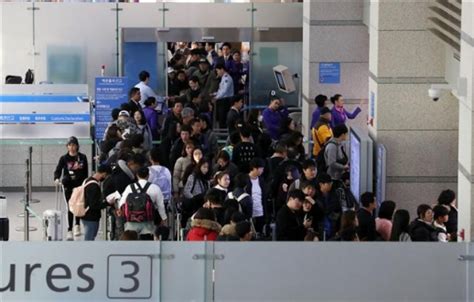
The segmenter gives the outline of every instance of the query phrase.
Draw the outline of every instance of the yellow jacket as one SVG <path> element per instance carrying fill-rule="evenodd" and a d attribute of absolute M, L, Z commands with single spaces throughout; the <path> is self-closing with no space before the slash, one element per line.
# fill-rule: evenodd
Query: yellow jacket
<path fill-rule="evenodd" d="M 317 128 L 313 128 L 312 130 L 313 146 L 313 155 L 316 157 L 326 142 L 333 137 L 332 129 L 331 129 L 329 125 L 324 124 L 322 125 L 321 125 Z"/>

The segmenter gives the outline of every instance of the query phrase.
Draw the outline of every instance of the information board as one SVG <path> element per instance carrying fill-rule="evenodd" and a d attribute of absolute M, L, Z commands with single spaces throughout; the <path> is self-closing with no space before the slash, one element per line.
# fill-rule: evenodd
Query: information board
<path fill-rule="evenodd" d="M 350 188 L 352 193 L 358 201 L 361 193 L 360 190 L 360 181 L 361 177 L 360 173 L 361 145 L 360 139 L 353 133 L 351 133 L 350 138 L 350 150 L 351 154 L 350 159 Z"/>
<path fill-rule="evenodd" d="M 319 66 L 319 83 L 322 84 L 340 84 L 341 69 L 340 64 L 341 63 L 336 63 L 332 62 L 334 63 L 320 63 Z"/>
<path fill-rule="evenodd" d="M 101 140 L 108 125 L 111 120 L 111 113 L 114 108 L 119 108 L 121 104 L 128 101 L 128 96 L 127 77 L 97 77 L 95 83 L 95 139 Z"/>
<path fill-rule="evenodd" d="M 376 196 L 377 202 L 379 206 L 385 200 L 386 192 L 386 147 L 382 144 L 378 144 L 376 151 Z"/>

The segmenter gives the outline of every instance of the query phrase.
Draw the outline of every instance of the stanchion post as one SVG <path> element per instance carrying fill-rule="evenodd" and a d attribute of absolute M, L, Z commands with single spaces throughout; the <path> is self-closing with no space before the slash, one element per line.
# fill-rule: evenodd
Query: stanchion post
<path fill-rule="evenodd" d="M 26 181 L 25 194 L 24 211 L 25 215 L 24 216 L 24 241 L 29 241 L 29 212 L 28 207 L 29 209 L 30 193 L 31 195 L 30 186 L 30 173 L 31 175 L 30 167 L 30 163 L 31 154 L 30 152 L 30 157 L 26 161 Z"/>

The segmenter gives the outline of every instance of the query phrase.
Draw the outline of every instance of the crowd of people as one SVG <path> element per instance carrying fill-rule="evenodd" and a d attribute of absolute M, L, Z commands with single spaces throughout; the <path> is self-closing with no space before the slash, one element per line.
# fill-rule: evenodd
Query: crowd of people
<path fill-rule="evenodd" d="M 361 110 L 359 106 L 352 114 L 345 109 L 343 96 L 337 95 L 330 98 L 332 108 L 328 108 L 328 98 L 322 94 L 315 97 L 316 109 L 312 115 L 311 130 L 314 146 L 306 153 L 303 143 L 304 136 L 289 115 L 283 99 L 273 91 L 269 92 L 267 108 L 243 113 L 248 68 L 241 60 L 239 51 L 232 51 L 226 42 L 217 50 L 212 43 L 190 47 L 178 42 L 170 62 L 168 98 L 157 98 L 148 84 L 150 76 L 145 70 L 139 74 L 140 83 L 130 90 L 130 100 L 112 111 L 112 119 L 100 144 L 99 165 L 94 174 L 89 178 L 87 159 L 79 150 L 79 142 L 73 137 L 67 141 L 68 152 L 60 160 L 54 175 L 55 181 L 64 185 L 67 201 L 76 187 L 84 186 L 86 215 L 79 218 L 68 215 L 68 240 L 81 233 L 79 219 L 83 222 L 85 240 L 94 240 L 97 234 L 102 209 L 107 208 L 113 224 L 111 239 L 174 240 L 178 234 L 170 232 L 170 216 L 177 212 L 187 240 L 247 241 L 251 240 L 312 241 L 455 241 L 457 237 L 457 214 L 455 193 L 448 190 L 442 192 L 436 206 L 422 205 L 418 206 L 418 216 L 411 223 L 408 210 L 397 209 L 394 201 L 377 201 L 373 193 L 367 192 L 357 197 L 352 194 L 350 187 L 350 164 L 346 148 L 349 132 L 346 121 L 357 117 Z M 215 132 L 216 123 L 228 130 L 227 139 L 220 143 Z M 213 119 L 214 109 L 219 114 Z"/>

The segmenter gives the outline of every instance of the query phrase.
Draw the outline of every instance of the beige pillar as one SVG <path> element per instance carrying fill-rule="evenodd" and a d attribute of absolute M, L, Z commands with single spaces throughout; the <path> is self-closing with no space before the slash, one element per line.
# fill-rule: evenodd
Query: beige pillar
<path fill-rule="evenodd" d="M 460 96 L 459 105 L 459 152 L 458 175 L 458 206 L 459 210 L 458 227 L 459 231 L 464 230 L 466 240 L 474 241 L 474 223 L 473 219 L 474 215 L 474 144 L 473 133 L 474 101 L 474 24 L 473 20 L 474 12 L 474 3 L 471 1 L 463 1 L 462 6 L 462 24 L 461 47 L 460 77 L 467 79 L 467 96 Z"/>
<path fill-rule="evenodd" d="M 361 99 L 367 100 L 368 81 L 369 41 L 368 29 L 363 22 L 364 9 L 363 0 L 331 0 L 305 0 L 303 14 L 303 82 L 302 93 L 304 98 L 302 111 L 303 123 L 303 133 L 309 136 L 311 115 L 315 108 L 314 97 L 319 94 L 323 94 L 329 97 L 337 93 L 341 94 L 345 97 L 348 110 L 352 110 L 359 104 Z M 319 84 L 319 66 L 320 62 L 339 62 L 341 66 L 341 78 L 340 84 Z M 355 120 L 348 124 L 357 126 L 366 127 L 367 107 L 363 106 L 364 112 Z"/>
<path fill-rule="evenodd" d="M 378 141 L 387 147 L 387 198 L 395 201 L 399 207 L 409 210 L 412 216 L 416 215 L 416 207 L 421 203 L 434 204 L 440 192 L 444 189 L 457 189 L 458 122 L 458 100 L 448 93 L 444 93 L 440 101 L 434 103 L 428 96 L 428 89 L 432 83 L 446 83 L 445 76 L 446 47 L 427 30 L 428 26 L 429 6 L 434 1 L 414 0 L 393 1 L 393 0 L 377 1 L 371 0 L 370 5 L 370 64 L 369 94 L 374 94 L 374 125 L 368 129 Z"/>

